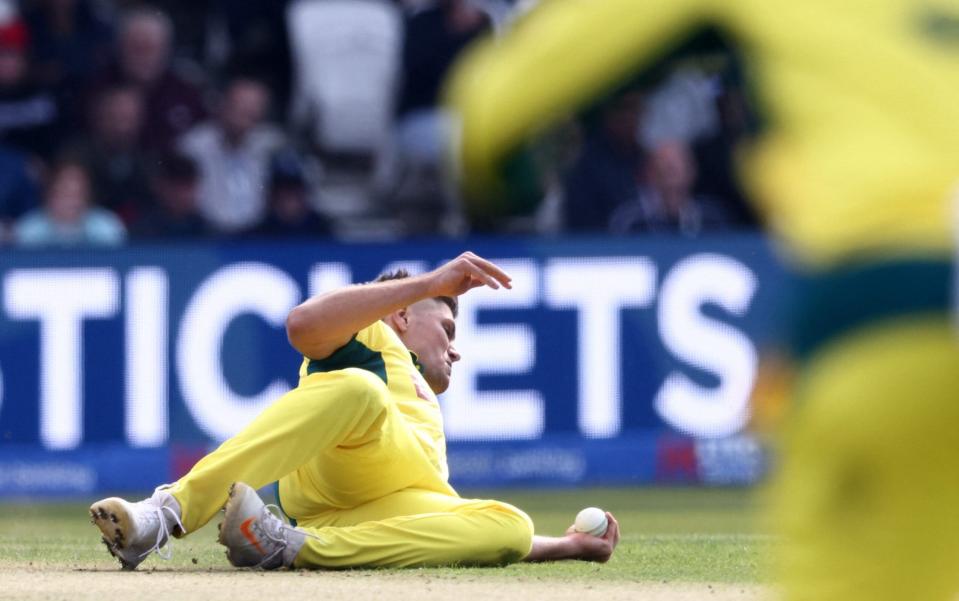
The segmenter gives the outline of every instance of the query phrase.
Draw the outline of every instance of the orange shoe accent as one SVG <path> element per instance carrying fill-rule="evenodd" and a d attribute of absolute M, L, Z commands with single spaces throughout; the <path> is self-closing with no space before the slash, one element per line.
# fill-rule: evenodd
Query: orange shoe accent
<path fill-rule="evenodd" d="M 255 517 L 250 517 L 240 524 L 240 531 L 244 536 L 260 553 L 265 555 L 266 553 L 262 547 L 261 547 L 257 538 L 250 530 L 250 525 L 255 519 Z"/>

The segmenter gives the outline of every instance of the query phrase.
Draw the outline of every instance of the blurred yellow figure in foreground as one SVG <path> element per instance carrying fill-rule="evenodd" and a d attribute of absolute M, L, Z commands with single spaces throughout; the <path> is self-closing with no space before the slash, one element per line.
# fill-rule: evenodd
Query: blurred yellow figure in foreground
<path fill-rule="evenodd" d="M 553 0 L 542 3 L 503 37 L 479 46 L 461 63 L 449 86 L 449 102 L 461 121 L 456 152 L 457 168 L 468 209 L 476 215 L 500 215 L 537 190 L 523 157 L 529 142 L 565 117 L 584 111 L 708 28 L 722 32 L 741 51 L 763 130 L 740 151 L 740 173 L 771 231 L 791 254 L 804 279 L 797 302 L 792 350 L 800 369 L 774 495 L 774 520 L 785 539 L 777 565 L 789 601 L 946 600 L 959 591 L 959 447 L 952 438 L 959 419 L 959 332 L 954 326 L 957 191 L 959 187 L 959 0 L 848 0 L 843 2 L 758 0 Z"/>

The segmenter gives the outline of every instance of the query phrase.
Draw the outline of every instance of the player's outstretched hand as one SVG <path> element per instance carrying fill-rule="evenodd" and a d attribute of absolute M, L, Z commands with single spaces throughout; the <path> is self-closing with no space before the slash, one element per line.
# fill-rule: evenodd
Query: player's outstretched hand
<path fill-rule="evenodd" d="M 575 543 L 578 549 L 577 559 L 602 563 L 609 561 L 620 539 L 620 531 L 618 522 L 611 513 L 606 512 L 608 523 L 607 529 L 603 536 L 597 536 L 575 531 L 575 526 L 570 526 L 565 536 Z"/>
<path fill-rule="evenodd" d="M 502 287 L 511 288 L 511 277 L 504 271 L 493 263 L 471 252 L 467 251 L 455 259 L 441 266 L 428 274 L 430 290 L 430 296 L 458 296 L 473 288 L 486 285 L 496 290 Z"/>

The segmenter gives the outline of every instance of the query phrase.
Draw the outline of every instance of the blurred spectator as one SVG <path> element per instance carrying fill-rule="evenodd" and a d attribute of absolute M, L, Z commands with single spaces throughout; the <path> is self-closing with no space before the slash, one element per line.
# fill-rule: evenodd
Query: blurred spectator
<path fill-rule="evenodd" d="M 28 32 L 23 22 L 17 18 L 0 25 L 0 140 L 33 156 L 47 159 L 53 155 L 56 149 L 60 111 L 56 97 L 51 91 L 42 89 L 29 82 L 29 67 L 27 54 Z"/>
<path fill-rule="evenodd" d="M 26 214 L 14 225 L 14 243 L 24 247 L 89 245 L 94 246 L 114 246 L 122 244 L 126 237 L 126 231 L 122 223 L 113 213 L 92 205 L 90 178 L 87 169 L 81 162 L 71 159 L 65 159 L 54 165 L 49 174 L 42 207 Z"/>
<path fill-rule="evenodd" d="M 442 85 L 448 70 L 466 46 L 476 38 L 492 31 L 491 18 L 472 0 L 442 0 L 435 3 L 419 6 L 410 10 L 405 20 L 405 33 L 402 56 L 402 82 L 397 101 L 396 139 L 401 179 L 393 198 L 396 205 L 394 212 L 402 216 L 407 231 L 415 235 L 441 232 L 451 234 L 460 232 L 465 226 L 458 203 L 447 186 L 442 174 L 445 167 L 447 144 L 453 126 L 448 116 L 439 106 Z"/>
<path fill-rule="evenodd" d="M 118 214 L 128 226 L 135 221 L 148 204 L 151 196 L 147 175 L 147 159 L 140 146 L 144 120 L 144 106 L 140 93 L 133 86 L 117 86 L 104 89 L 97 96 L 91 108 L 90 123 L 90 137 L 74 144 L 73 151 L 78 155 L 87 157 L 90 167 L 94 193 L 100 205 Z"/>
<path fill-rule="evenodd" d="M 643 96 L 638 92 L 629 92 L 619 97 L 595 116 L 595 123 L 587 124 L 584 142 L 578 157 L 565 175 L 563 188 L 564 202 L 564 220 L 569 231 L 584 232 L 608 232 L 610 216 L 620 204 L 634 198 L 637 188 L 637 171 L 642 159 L 642 151 L 636 135 L 637 125 L 640 121 L 643 105 Z"/>
<path fill-rule="evenodd" d="M 444 142 L 450 131 L 446 118 L 438 107 L 442 84 L 450 67 L 465 47 L 476 38 L 491 30 L 491 22 L 486 14 L 467 0 L 441 0 L 435 4 L 413 12 L 406 18 L 402 60 L 402 83 L 396 109 L 398 120 L 398 141 L 401 152 L 413 166 L 439 165 L 445 158 Z"/>
<path fill-rule="evenodd" d="M 697 194 L 722 199 L 735 224 L 743 227 L 756 225 L 756 217 L 735 177 L 733 150 L 747 132 L 750 115 L 741 89 L 742 83 L 741 67 L 736 56 L 726 52 L 712 52 L 703 56 L 701 61 L 679 66 L 651 93 L 640 129 L 640 137 L 645 148 L 655 148 L 662 141 L 683 141 L 692 148 L 698 173 L 694 188 Z"/>
<path fill-rule="evenodd" d="M 116 60 L 98 79 L 94 87 L 94 97 L 97 90 L 118 85 L 132 85 L 143 95 L 146 111 L 142 143 L 146 150 L 159 153 L 169 150 L 179 136 L 204 118 L 206 113 L 199 88 L 175 72 L 171 66 L 171 50 L 174 32 L 169 17 L 157 9 L 144 7 L 131 9 L 122 15 L 119 25 Z"/>
<path fill-rule="evenodd" d="M 321 237 L 330 235 L 330 224 L 314 211 L 310 201 L 310 188 L 301 162 L 293 151 L 283 151 L 276 154 L 271 162 L 267 215 L 263 222 L 249 233 L 257 237 L 274 237 L 279 238 L 302 237 Z"/>
<path fill-rule="evenodd" d="M 414 12 L 406 19 L 402 61 L 403 80 L 396 114 L 403 116 L 418 110 L 432 110 L 437 106 L 442 84 L 449 68 L 465 47 L 477 37 L 492 30 L 489 17 L 474 4 L 466 0 L 440 0 L 432 6 Z"/>
<path fill-rule="evenodd" d="M 180 141 L 180 150 L 195 160 L 199 166 L 201 177 L 200 210 L 216 230 L 223 233 L 238 233 L 258 225 L 264 216 L 266 207 L 266 187 L 270 157 L 284 144 L 284 135 L 280 129 L 265 122 L 270 100 L 269 92 L 265 85 L 253 79 L 237 78 L 228 83 L 215 118 L 192 129 Z"/>
<path fill-rule="evenodd" d="M 32 62 L 32 80 L 44 88 L 55 92 L 65 110 L 83 104 L 80 94 L 91 77 L 106 66 L 109 60 L 113 39 L 112 26 L 91 0 L 34 0 L 26 3 L 24 17 L 30 32 L 30 51 Z M 71 124 L 79 123 L 83 116 L 80 110 Z"/>
<path fill-rule="evenodd" d="M 206 50 L 208 32 L 209 32 L 211 16 L 214 10 L 214 0 L 162 0 L 154 3 L 163 10 L 169 17 L 173 28 L 176 33 L 173 51 L 174 56 L 183 56 L 190 57 L 195 60 L 200 60 Z M 122 12 L 142 6 L 144 0 L 110 0 Z"/>
<path fill-rule="evenodd" d="M 199 212 L 198 206 L 200 175 L 196 164 L 192 159 L 181 154 L 171 154 L 161 160 L 156 171 L 151 179 L 156 203 L 137 220 L 132 229 L 132 237 L 142 239 L 196 239 L 210 236 L 212 232 L 206 221 Z"/>
<path fill-rule="evenodd" d="M 637 188 L 631 198 L 619 204 L 610 215 L 608 221 L 608 231 L 617 234 L 646 233 L 676 233 L 693 238 L 705 232 L 727 229 L 732 225 L 733 217 L 718 199 L 694 195 L 692 191 L 696 175 L 695 163 L 689 148 L 684 142 L 674 141 L 669 142 L 663 141 L 648 153 L 643 166 L 643 184 Z"/>
<path fill-rule="evenodd" d="M 10 228 L 15 221 L 27 212 L 36 208 L 39 204 L 39 190 L 33 177 L 29 172 L 26 158 L 20 152 L 0 144 L 0 243 L 4 242 L 10 234 Z"/>
<path fill-rule="evenodd" d="M 291 60 L 285 16 L 289 0 L 272 0 L 268 2 L 237 2 L 233 0 L 210 0 L 206 31 L 206 41 L 204 52 L 205 63 L 220 73 L 236 73 L 240 70 L 259 79 L 270 88 L 275 108 L 284 113 L 289 104 L 291 81 Z M 285 122 L 285 115 L 280 115 L 280 120 Z"/>
<path fill-rule="evenodd" d="M 681 65 L 667 74 L 649 93 L 645 102 L 644 119 L 638 125 L 640 140 L 644 147 L 653 148 L 661 142 L 681 141 L 690 143 L 696 139 L 710 134 L 718 129 L 718 116 L 715 100 L 718 89 L 716 78 L 708 75 L 701 69 L 694 66 Z"/>
<path fill-rule="evenodd" d="M 758 228 L 759 220 L 755 210 L 755 204 L 748 201 L 736 174 L 734 150 L 755 128 L 754 117 L 746 100 L 742 81 L 737 69 L 731 69 L 732 74 L 724 74 L 720 90 L 715 99 L 717 107 L 718 127 L 715 132 L 694 142 L 693 149 L 699 174 L 695 187 L 696 193 L 723 199 L 734 214 L 736 225 L 743 228 Z"/>
<path fill-rule="evenodd" d="M 654 148 L 662 141 L 684 141 L 692 148 L 698 173 L 694 188 L 697 194 L 722 199 L 736 225 L 743 227 L 757 225 L 756 217 L 735 177 L 733 150 L 737 144 L 747 133 L 751 116 L 742 92 L 741 67 L 735 56 L 728 53 L 705 55 L 712 58 L 713 68 L 707 68 L 706 64 L 679 66 L 651 93 L 640 129 L 640 135 L 645 147 Z"/>
<path fill-rule="evenodd" d="M 564 219 L 567 231 L 589 233 L 676 233 L 687 236 L 696 236 L 706 231 L 735 227 L 741 220 L 724 198 L 694 193 L 698 169 L 689 143 L 707 125 L 693 123 L 685 114 L 691 102 L 663 103 L 664 95 L 675 98 L 689 94 L 690 81 L 673 78 L 662 88 L 649 95 L 637 90 L 622 93 L 596 115 L 595 123 L 587 128 L 586 140 L 579 156 L 564 177 Z M 648 118 L 663 121 L 654 128 L 647 124 Z M 679 138 L 667 139 L 667 132 L 674 132 Z M 642 145 L 643 140 L 651 146 L 644 152 Z M 667 118 L 668 109 L 676 111 Z"/>

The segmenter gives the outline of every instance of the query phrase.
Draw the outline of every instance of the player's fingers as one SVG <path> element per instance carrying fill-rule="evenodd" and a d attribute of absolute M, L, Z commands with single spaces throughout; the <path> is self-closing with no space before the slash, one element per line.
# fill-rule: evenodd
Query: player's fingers
<path fill-rule="evenodd" d="M 469 261 L 480 268 L 486 273 L 490 275 L 507 288 L 512 288 L 511 281 L 511 276 L 494 263 L 468 251 L 461 256 L 466 257 Z"/>
<path fill-rule="evenodd" d="M 462 265 L 467 269 L 468 275 L 475 279 L 479 279 L 488 286 L 494 289 L 500 289 L 500 282 L 491 274 L 487 272 L 479 265 L 469 258 L 463 256 L 463 261 Z"/>
<path fill-rule="evenodd" d="M 454 260 L 443 266 L 438 272 L 455 278 L 455 292 L 449 292 L 455 295 L 462 294 L 472 289 L 483 285 L 487 285 L 494 288 L 498 288 L 499 284 L 489 275 L 485 273 L 475 265 L 466 256 L 462 255 Z M 447 281 L 448 285 L 454 282 Z"/>
<path fill-rule="evenodd" d="M 606 535 L 603 537 L 612 542 L 613 546 L 619 543 L 620 534 L 620 530 L 618 522 L 610 512 L 606 512 L 606 516 L 608 521 L 608 525 Z"/>

